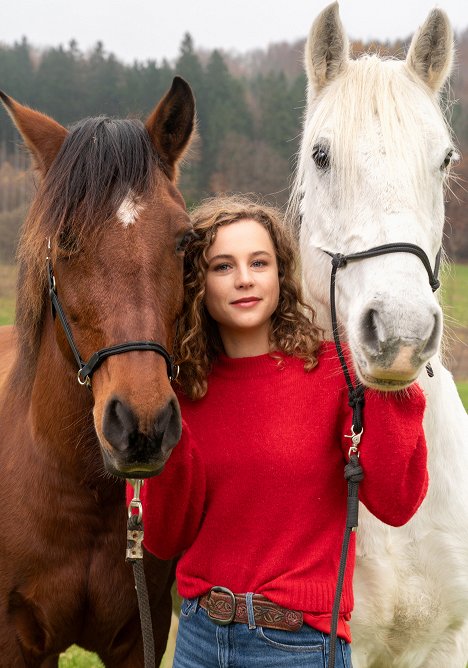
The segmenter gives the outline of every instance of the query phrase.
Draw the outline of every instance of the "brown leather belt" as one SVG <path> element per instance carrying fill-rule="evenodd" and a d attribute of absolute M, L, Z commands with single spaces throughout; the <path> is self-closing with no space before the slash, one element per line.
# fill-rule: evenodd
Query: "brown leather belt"
<path fill-rule="evenodd" d="M 199 605 L 206 610 L 211 620 L 220 625 L 225 625 L 235 622 L 247 624 L 249 623 L 245 594 L 235 594 L 226 588 L 220 587 L 213 587 L 208 593 L 199 598 Z M 286 609 L 270 601 L 261 595 L 253 595 L 253 608 L 255 625 L 275 629 L 291 631 L 298 631 L 303 626 L 303 612 Z"/>

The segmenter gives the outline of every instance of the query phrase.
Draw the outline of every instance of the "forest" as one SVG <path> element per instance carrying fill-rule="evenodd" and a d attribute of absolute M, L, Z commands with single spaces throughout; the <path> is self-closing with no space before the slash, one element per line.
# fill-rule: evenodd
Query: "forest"
<path fill-rule="evenodd" d="M 45 112 L 67 127 L 85 116 L 145 117 L 169 86 L 174 74 L 182 76 L 191 84 L 197 100 L 198 138 L 182 171 L 181 188 L 189 207 L 206 195 L 222 192 L 255 192 L 282 206 L 287 202 L 301 128 L 305 99 L 306 81 L 302 66 L 303 42 L 273 44 L 266 50 L 258 50 L 239 55 L 197 48 L 191 35 L 187 33 L 182 41 L 176 62 L 150 60 L 145 62 L 123 63 L 100 42 L 89 52 L 83 53 L 74 40 L 67 45 L 38 50 L 25 38 L 12 45 L 0 44 L 0 88 L 21 102 Z M 19 228 L 27 208 L 34 183 L 28 158 L 6 113 L 0 113 L 0 262 L 12 262 Z M 468 223 L 467 208 L 468 160 L 460 159 L 447 192 L 447 216 L 445 246 L 450 259 L 468 262 Z M 448 113 L 460 154 L 468 153 L 468 30 L 456 36 L 457 60 L 451 80 Z M 385 56 L 404 57 L 411 36 L 406 40 L 390 43 L 352 43 L 353 56 L 357 56 L 363 52 L 378 52 Z"/>

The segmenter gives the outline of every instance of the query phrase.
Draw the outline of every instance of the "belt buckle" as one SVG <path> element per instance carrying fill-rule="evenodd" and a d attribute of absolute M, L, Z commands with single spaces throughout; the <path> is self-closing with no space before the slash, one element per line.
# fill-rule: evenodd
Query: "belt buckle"
<path fill-rule="evenodd" d="M 210 619 L 215 623 L 221 626 L 228 625 L 233 622 L 236 612 L 236 602 L 235 595 L 232 591 L 227 588 L 219 586 L 213 586 L 210 590 L 208 600 L 209 601 L 212 593 L 218 592 L 227 594 L 230 596 L 232 603 L 232 611 L 228 619 L 220 619 L 213 616 L 211 613 L 209 603 L 207 612 Z"/>

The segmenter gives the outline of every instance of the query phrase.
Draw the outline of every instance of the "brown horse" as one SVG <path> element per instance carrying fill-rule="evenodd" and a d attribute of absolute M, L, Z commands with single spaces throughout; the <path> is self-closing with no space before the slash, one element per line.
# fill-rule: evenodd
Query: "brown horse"
<path fill-rule="evenodd" d="M 170 348 L 183 292 L 183 248 L 191 228 L 182 197 L 176 188 L 177 164 L 188 145 L 193 128 L 194 102 L 189 86 L 178 77 L 146 122 L 92 118 L 76 124 L 69 131 L 47 116 L 23 106 L 2 93 L 1 98 L 33 156 L 40 177 L 38 190 L 20 240 L 16 328 L 5 328 L 0 339 L 0 500 L 4 513 L 0 546 L 0 666 L 11 667 L 57 667 L 59 654 L 74 642 L 98 654 L 106 666 L 136 668 L 143 665 L 141 633 L 131 568 L 125 564 L 126 532 L 125 478 L 150 476 L 159 473 L 181 435 L 180 411 L 168 377 L 166 360 L 153 350 L 134 350 L 106 358 L 93 375 L 91 390 L 77 383 L 77 367 L 62 325 L 50 308 L 46 256 L 55 275 L 55 288 L 80 355 L 87 361 L 96 350 L 131 341 L 151 341 Z M 145 557 L 158 660 L 164 652 L 171 615 L 170 587 L 173 577 L 172 564 Z"/>

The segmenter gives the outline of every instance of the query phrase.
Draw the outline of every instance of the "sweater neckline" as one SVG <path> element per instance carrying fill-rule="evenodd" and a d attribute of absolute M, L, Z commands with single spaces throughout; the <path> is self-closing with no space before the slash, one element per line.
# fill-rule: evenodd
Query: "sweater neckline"
<path fill-rule="evenodd" d="M 280 371 L 284 370 L 293 358 L 279 351 L 272 352 L 250 357 L 231 358 L 224 354 L 220 354 L 214 362 L 211 375 L 226 378 L 248 378 L 274 375 Z"/>

